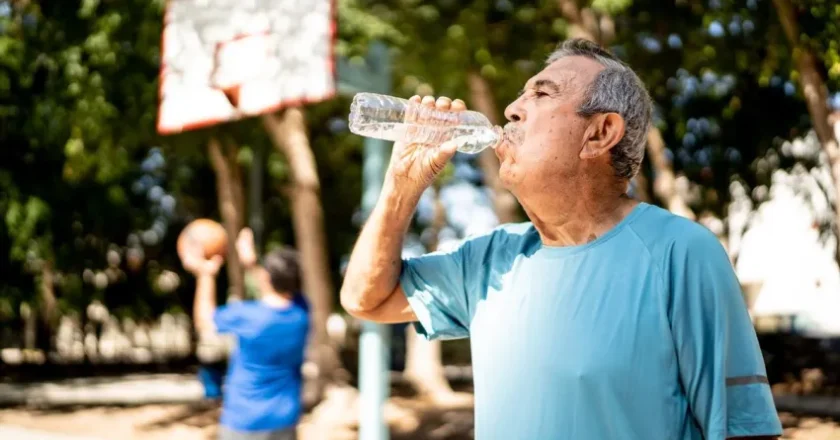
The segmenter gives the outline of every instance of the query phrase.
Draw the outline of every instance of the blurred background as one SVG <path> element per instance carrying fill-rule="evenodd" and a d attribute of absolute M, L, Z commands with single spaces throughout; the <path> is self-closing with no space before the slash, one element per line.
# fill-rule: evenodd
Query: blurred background
<path fill-rule="evenodd" d="M 735 266 L 761 342 L 787 438 L 840 439 L 840 292 L 837 234 L 840 213 L 840 5 L 833 0 L 307 0 L 241 1 L 211 0 L 0 0 L 0 378 L 0 437 L 14 439 L 215 439 L 219 402 L 208 398 L 196 372 L 203 356 L 190 322 L 195 280 L 182 269 L 176 251 L 177 234 L 192 220 L 210 217 L 232 231 L 251 226 L 262 252 L 286 243 L 302 252 L 305 292 L 314 306 L 311 345 L 332 354 L 306 364 L 307 413 L 298 431 L 303 439 L 360 438 L 359 364 L 384 361 L 386 368 L 369 370 L 391 385 L 375 423 L 387 423 L 387 434 L 362 435 L 362 439 L 399 438 L 472 439 L 470 341 L 427 343 L 406 326 L 365 327 L 340 310 L 337 294 L 347 256 L 378 188 L 389 145 L 350 134 L 346 125 L 353 93 L 371 91 L 401 96 L 443 95 L 462 99 L 495 122 L 556 45 L 568 37 L 594 39 L 631 65 L 646 83 L 656 104 L 642 174 L 632 183 L 632 195 L 702 223 L 719 236 Z M 489 151 L 475 156 L 459 154 L 421 201 L 403 254 L 415 255 L 455 245 L 467 236 L 525 217 L 515 199 L 498 184 L 496 157 Z M 220 303 L 245 297 L 242 270 L 230 256 L 219 280 Z M 267 38 L 244 48 L 231 45 L 233 63 L 221 48 L 243 30 Z M 359 334 L 368 330 L 379 345 L 361 346 Z"/>

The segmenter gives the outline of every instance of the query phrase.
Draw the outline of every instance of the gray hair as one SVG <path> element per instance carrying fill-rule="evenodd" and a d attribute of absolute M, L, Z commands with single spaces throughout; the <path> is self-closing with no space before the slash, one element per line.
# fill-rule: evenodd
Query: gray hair
<path fill-rule="evenodd" d="M 572 39 L 564 41 L 548 58 L 546 65 L 568 56 L 582 56 L 593 60 L 604 66 L 585 92 L 578 114 L 586 117 L 601 113 L 617 113 L 625 120 L 625 135 L 611 150 L 611 162 L 618 177 L 632 179 L 638 172 L 644 157 L 646 137 L 651 123 L 652 107 L 651 99 L 643 83 L 632 69 L 613 55 L 595 43 L 584 39 Z"/>

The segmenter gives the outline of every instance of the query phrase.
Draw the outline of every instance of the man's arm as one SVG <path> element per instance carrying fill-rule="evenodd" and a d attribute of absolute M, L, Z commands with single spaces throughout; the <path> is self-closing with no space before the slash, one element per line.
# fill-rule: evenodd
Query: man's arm
<path fill-rule="evenodd" d="M 401 271 L 403 238 L 406 233 L 420 195 L 409 190 L 398 191 L 392 182 L 387 182 L 375 207 L 361 232 L 350 258 L 341 292 L 341 304 L 352 315 L 358 318 L 380 322 L 394 323 L 416 321 L 416 317 L 412 311 L 399 283 L 399 276 Z"/>
<path fill-rule="evenodd" d="M 403 238 L 407 231 L 420 196 L 442 170 L 455 153 L 457 145 L 447 144 L 436 146 L 396 143 L 380 197 L 362 230 L 350 258 L 341 292 L 341 304 L 352 316 L 373 321 L 391 323 L 417 321 L 399 281 L 402 265 L 402 252 Z M 466 108 L 460 99 L 453 102 L 443 96 L 437 100 L 427 96 L 422 101 L 416 96 L 411 99 L 413 103 L 446 111 L 460 111 Z"/>
<path fill-rule="evenodd" d="M 670 273 L 665 282 L 669 289 L 669 320 L 674 339 L 681 382 L 693 415 L 706 439 L 773 439 L 781 435 L 782 430 L 767 377 L 762 353 L 742 295 L 740 285 L 724 249 L 712 233 L 699 225 L 686 223 L 679 232 L 679 237 L 670 248 L 669 263 L 665 265 Z"/>

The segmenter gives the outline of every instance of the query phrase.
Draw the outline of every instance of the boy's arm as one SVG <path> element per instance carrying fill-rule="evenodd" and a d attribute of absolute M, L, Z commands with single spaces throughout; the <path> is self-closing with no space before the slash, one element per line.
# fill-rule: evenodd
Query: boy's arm
<path fill-rule="evenodd" d="M 204 273 L 200 273 L 196 275 L 196 290 L 194 299 L 193 310 L 194 324 L 196 329 L 199 333 L 214 332 L 215 328 L 213 317 L 217 307 L 216 300 L 216 283 L 215 274 Z"/>
<path fill-rule="evenodd" d="M 196 277 L 196 289 L 193 306 L 193 314 L 194 326 L 199 333 L 216 330 L 213 318 L 216 310 L 216 276 L 223 262 L 222 256 L 215 256 L 208 260 L 204 257 L 203 250 L 198 242 L 188 239 L 182 259 L 183 266 Z"/>

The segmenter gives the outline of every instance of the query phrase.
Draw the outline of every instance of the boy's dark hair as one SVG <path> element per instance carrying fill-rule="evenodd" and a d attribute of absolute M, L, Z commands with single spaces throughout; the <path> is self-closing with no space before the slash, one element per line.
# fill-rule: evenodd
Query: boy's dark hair
<path fill-rule="evenodd" d="M 284 247 L 274 250 L 266 254 L 262 260 L 262 266 L 268 272 L 271 284 L 275 291 L 279 292 L 298 293 L 301 288 L 301 280 L 299 260 L 297 251 L 287 247 Z"/>

